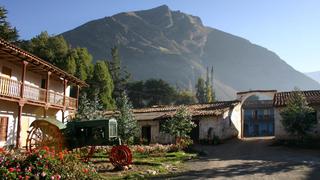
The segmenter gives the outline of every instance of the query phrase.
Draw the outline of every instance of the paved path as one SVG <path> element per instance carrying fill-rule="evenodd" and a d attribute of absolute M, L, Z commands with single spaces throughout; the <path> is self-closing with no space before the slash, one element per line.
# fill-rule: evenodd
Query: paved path
<path fill-rule="evenodd" d="M 320 180 L 320 150 L 310 150 L 284 147 L 282 146 L 270 146 L 273 140 L 270 138 L 257 139 L 256 137 L 243 140 L 231 140 L 223 144 L 216 146 L 199 146 L 195 148 L 205 150 L 209 155 L 187 163 L 187 171 L 181 173 L 174 177 L 170 177 L 170 179 L 206 179 L 210 178 L 217 179 L 241 179 L 246 180 L 255 179 L 264 180 L 262 179 L 273 180 L 283 179 L 286 180 L 305 179 Z"/>

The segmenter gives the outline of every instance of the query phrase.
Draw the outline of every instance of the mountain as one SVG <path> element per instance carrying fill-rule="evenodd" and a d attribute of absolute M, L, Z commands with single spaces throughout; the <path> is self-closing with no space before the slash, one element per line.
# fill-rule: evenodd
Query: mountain
<path fill-rule="evenodd" d="M 214 66 L 214 85 L 218 99 L 231 99 L 235 97 L 235 92 L 244 90 L 255 89 L 267 89 L 290 90 L 297 86 L 301 89 L 320 89 L 320 85 L 315 81 L 301 73 L 297 71 L 287 64 L 274 53 L 260 46 L 251 43 L 247 40 L 225 32 L 209 27 L 204 26 L 200 18 L 177 11 L 170 10 L 168 6 L 164 5 L 159 7 L 148 10 L 121 13 L 110 17 L 106 17 L 88 22 L 72 30 L 61 34 L 74 47 L 78 46 L 86 47 L 96 60 L 110 58 L 110 48 L 115 45 L 119 47 L 121 56 L 123 63 L 133 75 L 135 79 L 143 80 L 151 78 L 161 78 L 172 83 L 185 88 L 194 87 L 196 80 L 199 76 L 205 76 L 206 68 Z"/>
<path fill-rule="evenodd" d="M 315 71 L 317 72 L 313 72 L 305 73 L 305 74 L 316 81 L 320 83 L 320 71 Z"/>

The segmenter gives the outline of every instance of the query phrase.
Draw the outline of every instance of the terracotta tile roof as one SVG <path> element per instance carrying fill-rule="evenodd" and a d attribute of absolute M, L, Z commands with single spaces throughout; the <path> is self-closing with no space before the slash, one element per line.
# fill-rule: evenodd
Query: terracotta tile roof
<path fill-rule="evenodd" d="M 184 105 L 186 106 L 193 117 L 198 116 L 218 116 L 224 113 L 225 111 L 239 103 L 239 101 L 220 101 L 222 102 L 217 102 L 209 104 L 200 104 Z M 133 110 L 135 116 L 137 120 L 144 120 L 163 119 L 171 117 L 172 117 L 180 106 L 155 106 L 155 107 L 136 109 Z M 119 112 L 109 111 L 108 111 L 104 114 L 111 116 L 116 114 Z"/>
<path fill-rule="evenodd" d="M 4 52 L 12 55 L 22 60 L 22 59 L 37 66 L 41 66 L 42 68 L 52 72 L 53 73 L 57 74 L 57 76 L 65 78 L 71 82 L 81 86 L 88 86 L 84 81 L 80 80 L 72 75 L 62 70 L 46 61 L 22 49 L 0 38 L 0 50 Z"/>
<path fill-rule="evenodd" d="M 289 92 L 279 92 L 275 94 L 273 104 L 275 107 L 279 107 L 284 106 L 286 105 L 290 96 L 292 95 L 293 91 Z M 312 90 L 308 91 L 302 91 L 307 100 L 310 105 L 320 105 L 320 90 Z"/>

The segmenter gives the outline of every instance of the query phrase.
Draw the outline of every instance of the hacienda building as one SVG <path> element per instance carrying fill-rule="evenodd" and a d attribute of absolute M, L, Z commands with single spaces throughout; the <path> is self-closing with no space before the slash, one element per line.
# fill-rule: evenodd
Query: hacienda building
<path fill-rule="evenodd" d="M 239 138 L 263 136 L 273 136 L 278 139 L 291 138 L 282 126 L 280 113 L 282 108 L 285 107 L 288 100 L 292 92 L 278 92 L 275 90 L 254 90 L 256 91 L 237 92 L 237 99 L 233 101 L 227 101 L 217 102 L 210 104 L 206 104 L 186 105 L 189 111 L 192 115 L 193 122 L 197 125 L 192 131 L 190 135 L 194 142 L 198 142 L 204 139 L 211 139 L 216 136 L 223 140 L 235 137 Z M 174 143 L 174 138 L 167 134 L 161 133 L 161 124 L 165 121 L 170 119 L 178 108 L 178 106 L 165 106 L 163 107 L 157 107 L 138 109 L 134 109 L 133 111 L 140 127 L 141 138 L 147 139 L 151 143 Z M 320 109 L 320 91 L 302 91 L 310 105 L 318 112 Z M 315 138 L 320 138 L 320 117 L 319 113 L 315 113 L 318 123 L 311 133 Z"/>
<path fill-rule="evenodd" d="M 82 81 L 45 61 L 23 50 L 12 44 L 0 39 L 0 126 L 0 147 L 9 146 L 21 147 L 25 145 L 29 126 L 36 118 L 51 117 L 59 120 L 63 122 L 77 111 L 78 104 L 79 88 L 87 85 Z M 75 97 L 70 97 L 70 90 L 71 86 L 75 87 L 76 89 Z"/>

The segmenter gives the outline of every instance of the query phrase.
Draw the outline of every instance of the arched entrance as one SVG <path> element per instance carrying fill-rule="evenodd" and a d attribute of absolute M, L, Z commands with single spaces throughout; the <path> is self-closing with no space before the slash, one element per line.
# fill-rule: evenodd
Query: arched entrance
<path fill-rule="evenodd" d="M 270 91 L 254 91 L 242 92 L 238 93 L 238 99 L 241 100 L 242 121 L 242 137 L 247 137 L 270 136 L 274 136 L 274 117 L 273 98 L 276 91 L 272 90 Z"/>

